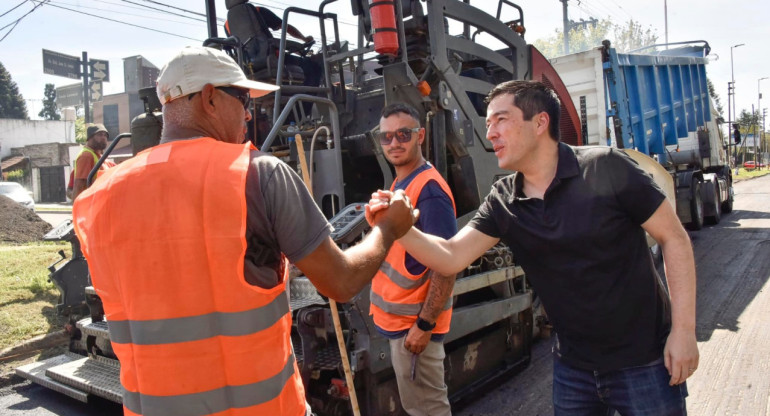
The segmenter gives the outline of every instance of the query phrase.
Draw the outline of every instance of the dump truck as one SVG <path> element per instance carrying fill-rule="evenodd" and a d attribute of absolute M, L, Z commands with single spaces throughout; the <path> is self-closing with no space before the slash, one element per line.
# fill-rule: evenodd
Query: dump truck
<path fill-rule="evenodd" d="M 719 114 L 715 110 L 708 88 L 706 69 L 710 47 L 706 41 L 684 42 L 667 45 L 655 45 L 628 53 L 620 53 L 606 40 L 600 47 L 555 58 L 550 61 L 567 87 L 573 104 L 580 114 L 582 135 L 587 145 L 605 145 L 625 149 L 634 149 L 643 154 L 653 157 L 673 180 L 676 211 L 680 221 L 692 230 L 700 230 L 705 223 L 715 224 L 719 222 L 723 213 L 731 213 L 734 199 L 732 176 L 725 149 L 726 143 L 721 131 Z"/>
<path fill-rule="evenodd" d="M 242 0 L 226 0 L 229 37 L 219 37 L 214 1 L 207 0 L 209 37 L 203 45 L 225 49 L 251 78 L 281 86 L 277 93 L 254 100 L 248 137 L 260 148 L 299 170 L 306 164 L 313 197 L 334 228 L 332 238 L 342 247 L 357 243 L 368 229 L 362 210 L 372 191 L 390 186 L 394 174 L 375 139 L 381 108 L 392 102 L 405 102 L 418 109 L 428 134 L 423 153 L 447 181 L 455 197 L 459 226 L 467 223 L 495 181 L 509 173 L 498 168 L 492 145 L 486 140 L 484 97 L 495 84 L 514 79 L 537 79 L 551 84 L 565 103 L 570 103 L 568 92 L 549 62 L 524 39 L 524 12 L 518 5 L 506 0 L 498 0 L 495 16 L 475 7 L 467 0 L 395 1 L 388 10 L 361 0 L 350 0 L 350 13 L 359 22 L 355 41 L 340 39 L 337 15 L 324 9 L 336 0 L 324 0 L 316 10 L 288 6 L 284 11 L 281 34 L 266 40 L 251 5 Z M 347 415 L 351 413 L 350 390 L 355 389 L 362 415 L 403 415 L 386 340 L 376 331 L 369 313 L 369 289 L 364 290 L 350 301 L 334 309 L 305 276 L 290 279 L 290 303 L 293 317 L 292 342 L 309 403 L 318 415 Z M 468 267 L 457 279 L 453 294 L 452 328 L 445 339 L 445 376 L 452 404 L 473 396 L 480 388 L 529 364 L 531 343 L 545 320 L 539 303 L 509 247 L 497 245 Z M 89 284 L 80 250 L 73 250 L 75 256 L 59 268 L 52 266 L 51 277 L 63 294 L 58 310 L 71 317 L 71 337 L 68 353 L 18 368 L 17 374 L 84 402 L 94 395 L 120 403 L 119 362 L 111 347 L 109 330 L 97 291 Z M 158 142 L 160 131 L 159 103 L 153 103 L 152 92 L 144 91 L 147 113 L 134 121 L 132 143 L 135 153 Z M 322 35 L 318 46 L 294 43 L 286 39 L 287 27 L 301 15 L 315 20 Z M 562 110 L 561 133 L 565 143 L 582 145 L 578 116 L 572 104 Z M 286 64 L 288 54 L 309 60 L 322 71 L 320 85 L 305 85 L 305 70 Z M 354 385 L 347 383 L 333 323 L 337 316 Z M 78 248 L 71 223 L 63 223 L 48 238 L 69 241 Z M 377 34 L 393 35 L 385 46 Z M 496 46 L 483 46 L 482 37 Z"/>

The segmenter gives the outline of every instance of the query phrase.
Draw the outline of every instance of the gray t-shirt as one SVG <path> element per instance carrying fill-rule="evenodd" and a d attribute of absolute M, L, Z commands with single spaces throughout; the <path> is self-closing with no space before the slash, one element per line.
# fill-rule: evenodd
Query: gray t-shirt
<path fill-rule="evenodd" d="M 314 251 L 331 234 L 332 228 L 310 195 L 300 177 L 287 165 L 275 157 L 260 151 L 252 151 L 246 181 L 247 223 L 247 248 L 244 265 L 245 279 L 251 284 L 266 288 L 274 287 L 280 280 L 281 267 L 280 254 L 284 253 L 291 263 L 295 263 Z"/>

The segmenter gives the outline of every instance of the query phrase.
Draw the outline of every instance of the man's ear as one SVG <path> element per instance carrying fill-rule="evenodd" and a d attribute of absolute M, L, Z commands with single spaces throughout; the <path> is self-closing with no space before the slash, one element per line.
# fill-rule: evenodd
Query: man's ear
<path fill-rule="evenodd" d="M 535 121 L 537 125 L 537 131 L 536 131 L 538 135 L 543 134 L 548 134 L 549 129 L 548 127 L 550 123 L 550 118 L 547 112 L 543 111 L 535 115 Z"/>
<path fill-rule="evenodd" d="M 418 143 L 421 147 L 423 145 L 425 138 L 426 131 L 425 128 L 420 128 L 420 129 L 418 133 Z"/>
<path fill-rule="evenodd" d="M 200 92 L 201 98 L 200 104 L 205 114 L 216 115 L 215 96 L 215 88 L 210 84 L 206 84 Z"/>

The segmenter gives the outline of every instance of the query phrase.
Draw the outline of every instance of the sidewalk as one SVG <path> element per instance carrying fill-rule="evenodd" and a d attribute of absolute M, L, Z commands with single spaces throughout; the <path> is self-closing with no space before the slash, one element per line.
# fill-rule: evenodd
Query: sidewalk
<path fill-rule="evenodd" d="M 70 212 L 71 214 L 72 208 L 72 202 L 66 203 L 36 203 L 35 208 L 35 213 L 59 213 Z"/>

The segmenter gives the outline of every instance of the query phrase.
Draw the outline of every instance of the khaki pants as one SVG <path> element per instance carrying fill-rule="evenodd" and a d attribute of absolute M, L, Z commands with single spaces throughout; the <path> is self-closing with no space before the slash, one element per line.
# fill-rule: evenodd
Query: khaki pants
<path fill-rule="evenodd" d="M 417 356 L 415 376 L 415 380 L 411 380 L 412 360 L 413 354 L 404 347 L 405 337 L 397 339 L 390 339 L 390 346 L 392 363 L 396 377 L 402 406 L 410 416 L 451 416 L 451 410 L 447 395 L 447 387 L 444 380 L 444 367 L 443 362 L 445 355 L 443 343 L 439 342 L 429 342 L 425 350 Z"/>

